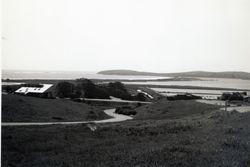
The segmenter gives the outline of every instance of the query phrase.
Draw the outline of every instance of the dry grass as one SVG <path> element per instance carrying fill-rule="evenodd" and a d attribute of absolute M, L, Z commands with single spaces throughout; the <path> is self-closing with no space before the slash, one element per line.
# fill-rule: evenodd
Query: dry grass
<path fill-rule="evenodd" d="M 9 94 L 10 95 L 2 95 L 2 122 L 35 122 L 58 121 L 72 121 L 93 120 L 97 120 L 101 119 L 110 118 L 103 112 L 102 108 L 88 105 L 81 103 L 73 102 L 69 100 L 61 99 L 46 99 L 31 97 L 22 96 Z"/>
<path fill-rule="evenodd" d="M 186 101 L 182 100 L 178 101 L 169 101 L 163 100 L 156 103 L 150 104 L 152 105 L 143 106 L 137 109 L 137 114 L 135 118 L 138 119 L 172 119 L 183 118 L 187 116 L 191 116 L 199 114 L 202 114 L 213 111 L 219 108 L 218 106 L 211 105 L 207 104 L 203 104 L 195 101 Z"/>
<path fill-rule="evenodd" d="M 215 166 L 229 166 L 233 167 L 238 166 L 243 167 L 249 165 L 250 155 L 250 113 L 226 113 L 222 111 L 212 111 L 201 114 L 192 114 L 188 116 L 172 118 L 143 119 L 132 120 L 120 123 L 115 123 L 92 125 L 55 126 L 33 127 L 2 127 L 2 166 L 66 166 L 122 166 L 120 167 L 129 166 L 191 166 L 201 166 L 206 167 Z M 91 127 L 97 128 L 92 132 Z"/>

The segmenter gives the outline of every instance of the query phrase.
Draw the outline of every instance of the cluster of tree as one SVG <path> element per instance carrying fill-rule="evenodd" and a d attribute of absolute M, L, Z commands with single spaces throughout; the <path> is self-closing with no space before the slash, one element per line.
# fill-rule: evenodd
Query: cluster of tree
<path fill-rule="evenodd" d="M 110 95 L 115 97 L 127 100 L 132 100 L 132 97 L 127 90 L 124 85 L 120 82 L 110 82 L 107 87 L 107 89 Z"/>
<path fill-rule="evenodd" d="M 142 93 L 138 93 L 137 95 L 133 97 L 135 101 L 136 100 L 141 101 L 146 101 L 146 98 L 144 94 Z"/>
<path fill-rule="evenodd" d="M 117 107 L 115 111 L 115 113 L 120 114 L 131 116 L 129 115 L 136 115 L 137 112 L 133 109 L 131 109 L 133 108 L 129 106 L 126 106 L 122 107 Z"/>
<path fill-rule="evenodd" d="M 3 85 L 2 88 L 2 90 L 8 93 L 13 93 L 14 92 L 22 86 L 20 85 Z"/>
<path fill-rule="evenodd" d="M 239 92 L 233 92 L 231 93 L 223 93 L 221 97 L 221 100 L 228 100 L 230 101 L 235 100 L 239 100 L 241 101 L 245 98 L 243 96 L 247 94 L 246 92 L 241 93 Z"/>
<path fill-rule="evenodd" d="M 166 98 L 171 101 L 172 100 L 189 100 L 202 99 L 202 97 L 193 95 L 191 94 L 185 94 L 181 95 L 169 96 Z"/>
<path fill-rule="evenodd" d="M 75 85 L 69 82 L 59 82 L 56 87 L 56 95 L 61 98 L 70 98 L 68 97 L 73 98 L 75 96 L 76 92 Z"/>
<path fill-rule="evenodd" d="M 80 91 L 84 93 L 84 97 L 89 98 L 93 98 L 108 99 L 109 97 L 109 95 L 107 91 L 104 87 L 96 85 L 92 82 L 89 80 L 85 80 L 81 82 L 77 85 L 78 92 L 79 91 Z"/>
<path fill-rule="evenodd" d="M 109 83 L 107 88 L 110 95 L 112 96 L 126 100 L 132 100 L 145 101 L 146 99 L 143 93 L 138 93 L 137 95 L 133 96 L 128 92 L 124 85 L 120 82 L 111 82 Z"/>
<path fill-rule="evenodd" d="M 75 84 L 68 82 L 61 82 L 57 84 L 56 89 L 56 94 L 58 97 L 65 98 L 80 98 L 78 97 L 92 98 L 107 99 L 111 96 L 112 96 L 126 100 L 136 100 L 145 101 L 145 99 L 144 94 L 140 93 L 135 96 L 131 96 L 130 94 L 125 87 L 121 82 L 112 82 L 105 86 L 97 85 L 96 85 L 91 81 L 87 79 L 79 79 L 76 84 Z"/>
<path fill-rule="evenodd" d="M 89 98 L 99 98 L 104 99 L 109 98 L 109 96 L 107 92 L 101 87 L 96 85 L 89 80 L 85 79 L 87 80 L 81 80 L 77 81 L 77 84 L 75 84 L 68 82 L 61 82 L 57 84 L 56 89 L 56 95 L 61 98 L 78 98 L 82 97 Z"/>

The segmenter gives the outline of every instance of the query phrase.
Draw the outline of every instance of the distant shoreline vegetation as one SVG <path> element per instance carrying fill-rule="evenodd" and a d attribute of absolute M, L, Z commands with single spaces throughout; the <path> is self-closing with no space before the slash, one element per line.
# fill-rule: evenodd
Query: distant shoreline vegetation
<path fill-rule="evenodd" d="M 199 78 L 195 78 L 187 77 L 188 78 L 182 77 L 165 77 L 167 78 L 153 79 L 90 79 L 91 81 L 96 82 L 117 82 L 115 81 L 122 82 L 141 82 L 154 81 L 158 82 L 171 81 L 201 81 L 203 80 Z M 34 80 L 35 81 L 49 81 L 47 80 L 54 81 L 64 81 L 62 80 L 69 81 L 74 81 L 74 79 L 15 79 L 5 78 L 7 79 L 2 79 L 2 82 L 22 82 Z"/>
<path fill-rule="evenodd" d="M 241 79 L 245 79 L 250 80 L 250 73 L 246 72 L 236 71 L 216 72 L 197 71 L 186 72 L 172 73 L 160 73 L 148 72 L 144 72 L 129 70 L 105 70 L 107 71 L 102 71 L 98 72 L 98 74 L 107 75 L 134 75 L 147 76 L 151 76 L 170 77 L 195 77 L 214 78 L 228 78 Z"/>

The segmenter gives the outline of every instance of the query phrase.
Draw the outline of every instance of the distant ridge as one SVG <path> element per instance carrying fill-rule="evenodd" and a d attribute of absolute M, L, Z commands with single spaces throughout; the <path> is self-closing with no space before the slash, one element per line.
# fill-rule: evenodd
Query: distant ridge
<path fill-rule="evenodd" d="M 149 72 L 145 72 L 130 70 L 105 70 L 107 71 L 102 71 L 98 72 L 98 74 L 109 75 L 139 75 L 152 76 L 171 77 L 196 77 L 215 78 L 227 78 L 246 79 L 250 79 L 250 73 L 246 72 L 238 71 L 234 71 L 216 72 L 198 71 L 183 72 L 175 73 L 159 73 Z"/>

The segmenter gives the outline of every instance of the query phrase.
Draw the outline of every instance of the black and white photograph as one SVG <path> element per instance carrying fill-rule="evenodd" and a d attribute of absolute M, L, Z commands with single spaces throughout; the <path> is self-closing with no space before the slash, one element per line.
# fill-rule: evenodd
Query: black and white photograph
<path fill-rule="evenodd" d="M 250 0 L 245 0 L 1 0 L 0 29 L 1 40 L 0 44 L 1 60 L 1 157 L 0 166 L 5 167 L 250 167 Z"/>

